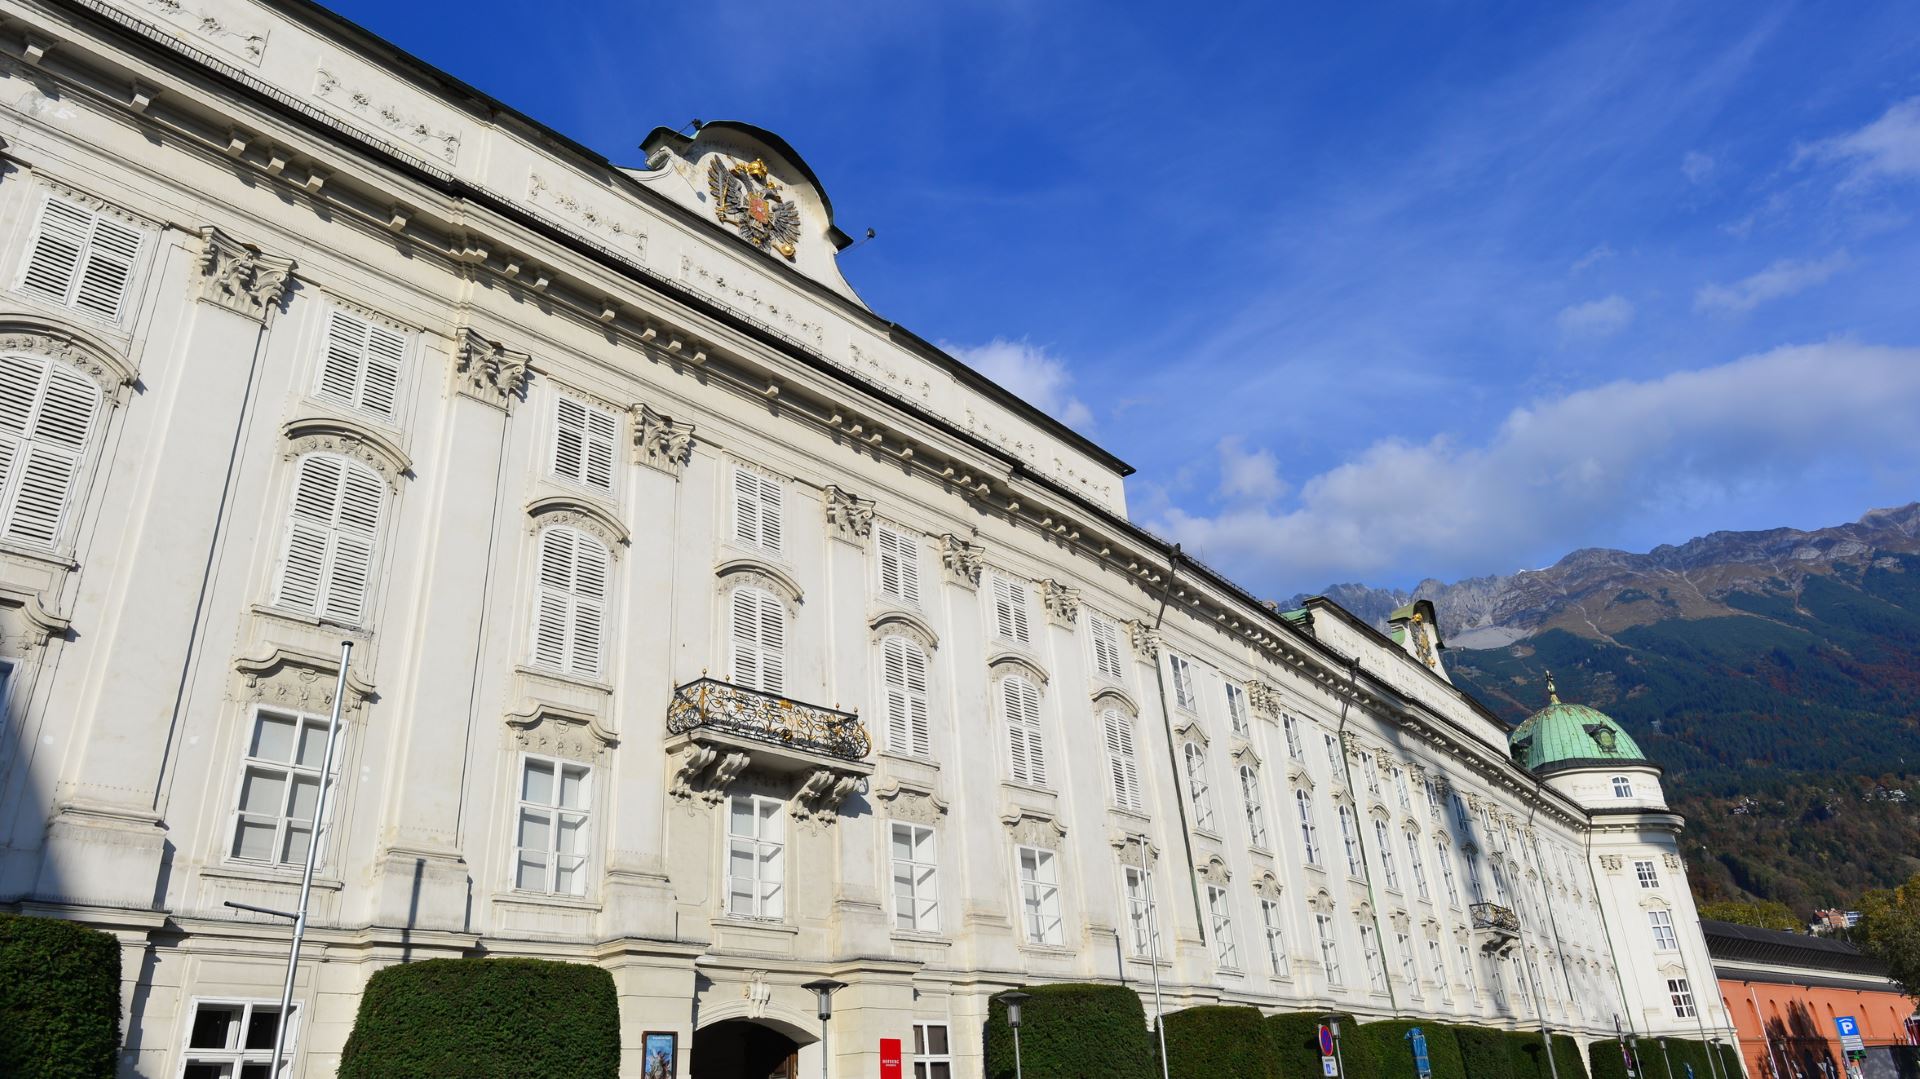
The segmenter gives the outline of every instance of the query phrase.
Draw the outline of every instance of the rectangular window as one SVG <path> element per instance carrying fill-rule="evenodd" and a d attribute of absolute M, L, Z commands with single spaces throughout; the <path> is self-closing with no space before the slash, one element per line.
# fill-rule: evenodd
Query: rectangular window
<path fill-rule="evenodd" d="M 1115 805 L 1125 809 L 1138 811 L 1144 808 L 1132 728 L 1133 718 L 1115 707 L 1105 707 L 1102 712 L 1105 745 Z"/>
<path fill-rule="evenodd" d="M 779 554 L 782 545 L 781 486 L 777 481 L 737 464 L 733 470 L 734 520 L 733 539 L 739 545 Z"/>
<path fill-rule="evenodd" d="M 1446 836 L 1442 834 L 1435 837 L 1436 856 L 1450 905 L 1457 908 L 1460 904 L 1460 900 L 1451 855 L 1451 846 Z"/>
<path fill-rule="evenodd" d="M 765 796 L 736 794 L 729 797 L 728 846 L 728 912 L 735 916 L 777 920 L 784 915 L 784 817 L 780 801 Z"/>
<path fill-rule="evenodd" d="M 559 479 L 609 495 L 613 494 L 613 477 L 619 422 L 611 413 L 568 396 L 560 395 L 555 398 L 555 421 L 553 451 L 553 473 Z"/>
<path fill-rule="evenodd" d="M 1268 846 L 1267 821 L 1260 791 L 1259 772 L 1250 765 L 1241 765 L 1239 772 L 1243 793 L 1243 799 L 1251 847 L 1265 850 Z"/>
<path fill-rule="evenodd" d="M 894 753 L 924 757 L 930 755 L 930 735 L 927 655 L 918 644 L 901 635 L 889 635 L 882 639 L 882 687 L 888 736 L 888 748 Z"/>
<path fill-rule="evenodd" d="M 1197 710 L 1198 703 L 1193 684 L 1192 664 L 1180 655 L 1168 652 L 1176 706 L 1190 712 Z"/>
<path fill-rule="evenodd" d="M 1611 783 L 1614 797 L 1622 799 L 1631 799 L 1634 795 L 1631 779 L 1626 776 L 1612 776 Z"/>
<path fill-rule="evenodd" d="M 743 585 L 734 589 L 729 597 L 731 680 L 736 685 L 773 694 L 784 694 L 786 609 L 782 600 L 764 589 Z"/>
<path fill-rule="evenodd" d="M 1471 812 L 1466 800 L 1457 790 L 1452 797 L 1457 829 L 1464 838 L 1472 834 L 1473 821 Z"/>
<path fill-rule="evenodd" d="M 1225 690 L 1231 729 L 1235 734 L 1247 735 L 1249 725 L 1246 689 L 1229 681 L 1225 686 Z"/>
<path fill-rule="evenodd" d="M 1465 860 L 1467 871 L 1470 895 L 1473 902 L 1478 903 L 1486 901 L 1484 886 L 1479 871 L 1478 858 L 1476 854 L 1469 853 Z"/>
<path fill-rule="evenodd" d="M 314 391 L 316 397 L 389 420 L 395 415 L 402 364 L 406 349 L 406 338 L 399 332 L 336 309 L 329 313 L 325 344 Z"/>
<path fill-rule="evenodd" d="M 1315 914 L 1315 922 L 1323 969 L 1329 986 L 1337 987 L 1343 985 L 1334 933 L 1332 916 L 1327 914 Z"/>
<path fill-rule="evenodd" d="M 1230 969 L 1239 967 L 1237 945 L 1233 931 L 1229 894 L 1225 888 L 1209 884 L 1207 888 L 1207 899 L 1210 923 L 1216 961 L 1219 966 Z"/>
<path fill-rule="evenodd" d="M 1007 675 L 1000 683 L 1009 752 L 1009 769 L 1012 780 L 1041 787 L 1047 785 L 1046 754 L 1040 722 L 1038 688 L 1022 675 Z"/>
<path fill-rule="evenodd" d="M 1295 797 L 1298 820 L 1302 838 L 1304 859 L 1308 865 L 1320 865 L 1319 851 L 1317 844 L 1317 828 L 1310 793 L 1303 789 L 1296 789 Z"/>
<path fill-rule="evenodd" d="M 1457 947 L 1457 958 L 1464 982 L 1469 992 L 1469 1000 L 1477 1004 L 1477 982 L 1472 953 L 1468 945 L 1460 943 Z"/>
<path fill-rule="evenodd" d="M 1441 795 L 1439 785 L 1434 779 L 1429 777 L 1424 780 L 1423 784 L 1430 810 L 1430 815 L 1438 821 L 1442 813 Z"/>
<path fill-rule="evenodd" d="M 1411 811 L 1411 803 L 1405 770 L 1400 765 L 1391 765 L 1389 770 L 1391 783 L 1396 793 L 1399 806 L 1403 811 Z"/>
<path fill-rule="evenodd" d="M 1334 781 L 1338 782 L 1343 773 L 1343 761 L 1338 741 L 1333 734 L 1323 733 L 1323 743 L 1330 770 L 1329 775 Z"/>
<path fill-rule="evenodd" d="M 1016 855 L 1023 925 L 1027 942 L 1031 944 L 1057 946 L 1062 945 L 1062 924 L 1056 856 L 1052 851 L 1022 846 L 1016 848 Z"/>
<path fill-rule="evenodd" d="M 1696 1014 L 1695 1002 L 1687 979 L 1667 979 L 1668 990 L 1675 1017 L 1683 1019 L 1694 1018 Z"/>
<path fill-rule="evenodd" d="M 1098 675 L 1116 681 L 1125 677 L 1117 625 L 1113 622 L 1098 615 L 1090 615 L 1089 621 L 1092 643 L 1095 670 Z"/>
<path fill-rule="evenodd" d="M 1272 971 L 1278 977 L 1288 977 L 1288 971 L 1284 927 L 1284 913 L 1279 899 L 1261 898 L 1260 905 L 1264 937 Z"/>
<path fill-rule="evenodd" d="M 1656 951 L 1677 951 L 1677 940 L 1670 912 L 1666 910 L 1652 910 L 1647 913 Z"/>
<path fill-rule="evenodd" d="M 1636 877 L 1640 886 L 1644 889 L 1652 889 L 1659 887 L 1659 880 L 1655 864 L 1652 860 L 1636 860 L 1634 864 Z"/>
<path fill-rule="evenodd" d="M 907 533 L 886 525 L 879 525 L 874 529 L 879 572 L 879 585 L 882 593 L 908 606 L 918 606 L 920 601 L 919 588 L 919 556 L 918 543 Z"/>
<path fill-rule="evenodd" d="M 1375 820 L 1376 842 L 1379 849 L 1378 854 L 1381 864 L 1385 886 L 1390 890 L 1398 892 L 1401 888 L 1393 846 L 1390 840 L 1391 829 L 1388 823 L 1382 820 Z"/>
<path fill-rule="evenodd" d="M 1364 751 L 1359 754 L 1362 774 L 1370 794 L 1376 798 L 1380 797 L 1381 789 L 1379 772 L 1374 753 Z"/>
<path fill-rule="evenodd" d="M 1028 604 L 1028 590 L 1026 585 L 996 574 L 992 579 L 992 593 L 995 633 L 998 638 L 1007 642 L 1025 645 L 1030 643 L 1030 630 Z"/>
<path fill-rule="evenodd" d="M 915 1022 L 914 1026 L 913 1079 L 951 1079 L 954 1073 L 947 1025 L 943 1023 Z"/>
<path fill-rule="evenodd" d="M 1157 941 L 1149 935 L 1157 933 L 1150 877 L 1146 870 L 1132 866 L 1123 866 L 1123 881 L 1127 910 L 1129 945 L 1134 956 L 1147 957 L 1155 954 Z"/>
<path fill-rule="evenodd" d="M 278 1027 L 279 1001 L 199 1001 L 194 1006 L 184 1057 L 183 1079 L 267 1079 L 273 1071 L 273 1048 Z M 284 1068 L 294 1059 L 301 1008 L 297 1003 L 292 1009 L 280 1067 Z"/>
<path fill-rule="evenodd" d="M 1347 867 L 1351 877 L 1358 879 L 1365 879 L 1365 869 L 1359 844 L 1359 837 L 1353 811 L 1349 806 L 1343 804 L 1338 807 L 1338 813 Z"/>
<path fill-rule="evenodd" d="M 1420 984 L 1416 969 L 1416 961 L 1410 935 L 1406 933 L 1396 933 L 1396 946 L 1403 982 L 1408 986 L 1410 995 L 1415 999 L 1419 999 L 1421 995 Z"/>
<path fill-rule="evenodd" d="M 256 714 L 243 768 L 229 856 L 235 859 L 285 866 L 304 865 L 312 835 L 327 737 L 327 722 L 324 718 L 262 711 Z"/>
<path fill-rule="evenodd" d="M 1198 743 L 1189 741 L 1183 744 L 1183 750 L 1189 794 L 1194 814 L 1194 826 L 1202 832 L 1214 832 L 1214 817 L 1210 786 L 1208 780 L 1204 752 Z"/>
<path fill-rule="evenodd" d="M 120 320 L 134 265 L 142 244 L 143 232 L 129 224 L 49 193 L 34 226 L 17 287 L 57 305 L 115 322 Z"/>
<path fill-rule="evenodd" d="M 327 451 L 302 455 L 296 466 L 274 603 L 279 606 L 346 624 L 360 624 L 368 605 L 386 487 L 378 473 L 360 463 Z"/>
<path fill-rule="evenodd" d="M 54 547 L 89 450 L 102 400 L 99 386 L 66 362 L 16 352 L 0 359 L 0 536 L 44 548 Z"/>
<path fill-rule="evenodd" d="M 520 785 L 515 836 L 514 888 L 523 891 L 579 896 L 585 894 L 589 825 L 589 767 L 548 758 L 528 757 L 524 760 Z"/>
<path fill-rule="evenodd" d="M 1383 993 L 1387 991 L 1387 976 L 1377 937 L 1371 926 L 1363 924 L 1358 927 L 1359 933 L 1372 991 Z"/>
<path fill-rule="evenodd" d="M 895 902 L 896 929 L 931 933 L 939 931 L 939 909 L 936 887 L 937 856 L 934 831 L 931 827 L 895 821 L 891 826 L 893 887 Z"/>
<path fill-rule="evenodd" d="M 1434 984 L 1439 988 L 1440 994 L 1443 1000 L 1450 995 L 1448 990 L 1449 982 L 1444 961 L 1443 949 L 1439 940 L 1430 938 L 1426 942 L 1430 968 L 1429 975 Z"/>
<path fill-rule="evenodd" d="M 1300 736 L 1299 725 L 1299 720 L 1290 714 L 1282 716 L 1282 723 L 1289 757 L 1296 761 L 1302 760 L 1304 756 L 1302 740 Z"/>
<path fill-rule="evenodd" d="M 1410 865 L 1418 898 L 1424 901 L 1430 899 L 1427 874 L 1417 834 L 1412 831 L 1405 832 Z"/>

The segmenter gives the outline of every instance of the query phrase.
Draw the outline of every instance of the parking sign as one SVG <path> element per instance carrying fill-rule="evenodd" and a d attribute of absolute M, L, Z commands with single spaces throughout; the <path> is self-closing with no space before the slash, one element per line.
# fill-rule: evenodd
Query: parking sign
<path fill-rule="evenodd" d="M 1847 1053 L 1864 1052 L 1864 1043 L 1859 1032 L 1857 1020 L 1851 1016 L 1835 1016 L 1835 1023 L 1839 1036 L 1843 1051 Z"/>

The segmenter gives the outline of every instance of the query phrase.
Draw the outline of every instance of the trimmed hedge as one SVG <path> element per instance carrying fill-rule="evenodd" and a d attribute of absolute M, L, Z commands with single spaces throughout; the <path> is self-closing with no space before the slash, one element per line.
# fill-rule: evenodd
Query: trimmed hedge
<path fill-rule="evenodd" d="M 1135 992 L 1123 986 L 1065 983 L 1022 987 L 1031 996 L 1023 1005 L 1021 1036 L 1022 1070 L 1026 1079 L 1154 1079 L 1159 1072 L 1142 1002 Z M 1004 1002 L 994 998 L 984 1032 L 987 1076 L 991 1079 L 1013 1079 L 1015 1071 L 1012 1031 L 1007 1027 Z M 1169 1024 L 1169 1054 L 1173 1054 L 1173 1026 Z"/>
<path fill-rule="evenodd" d="M 1249 1006 L 1199 1006 L 1167 1014 L 1164 1018 L 1168 1073 L 1173 1079 L 1218 1079 L 1230 1076 L 1239 1079 L 1282 1079 L 1262 1012 Z"/>
<path fill-rule="evenodd" d="M 1506 1032 L 1491 1028 L 1469 1025 L 1461 1025 L 1453 1028 L 1467 1074 L 1474 1079 L 1531 1079 L 1531 1073 L 1516 1073 Z"/>
<path fill-rule="evenodd" d="M 1407 1035 L 1413 1027 L 1421 1028 L 1425 1036 L 1433 1079 L 1477 1079 L 1477 1075 L 1467 1071 L 1453 1027 L 1437 1022 L 1396 1020 L 1367 1023 L 1360 1027 L 1360 1034 L 1369 1041 L 1378 1079 L 1417 1079 L 1411 1042 Z"/>
<path fill-rule="evenodd" d="M 68 921 L 0 913 L 0 1074 L 19 1079 L 108 1079 L 115 1074 L 120 1038 L 121 957 L 119 944 L 111 935 Z"/>
<path fill-rule="evenodd" d="M 381 969 L 369 980 L 338 1070 L 339 1079 L 389 1079 L 393 1077 L 513 1077 L 535 1075 L 557 1079 L 600 1079 L 617 1076 L 620 1062 L 620 1035 L 617 997 L 610 973 L 595 966 L 536 959 L 429 959 Z"/>
<path fill-rule="evenodd" d="M 1307 1079 L 1321 1075 L 1320 1057 L 1317 1040 L 1317 1027 L 1322 1013 L 1278 1013 L 1267 1018 L 1268 1040 L 1279 1074 L 1287 1079 Z M 1338 1016 L 1341 1033 L 1340 1052 L 1348 1079 L 1373 1079 L 1379 1072 L 1371 1037 L 1363 1033 L 1362 1025 L 1350 1015 L 1342 1014 Z"/>
<path fill-rule="evenodd" d="M 1641 1037 L 1638 1043 L 1638 1056 L 1642 1079 L 1667 1079 L 1669 1063 L 1673 1079 L 1687 1079 L 1687 1066 L 1692 1065 L 1695 1079 L 1714 1079 L 1715 1074 L 1710 1064 L 1710 1046 L 1698 1040 L 1672 1037 L 1665 1038 L 1664 1054 L 1659 1037 Z M 1589 1048 L 1593 1079 L 1625 1079 L 1626 1073 L 1617 1040 L 1604 1038 L 1593 1043 Z M 1743 1074 L 1736 1048 L 1723 1044 L 1720 1048 L 1721 1079 L 1739 1079 Z"/>

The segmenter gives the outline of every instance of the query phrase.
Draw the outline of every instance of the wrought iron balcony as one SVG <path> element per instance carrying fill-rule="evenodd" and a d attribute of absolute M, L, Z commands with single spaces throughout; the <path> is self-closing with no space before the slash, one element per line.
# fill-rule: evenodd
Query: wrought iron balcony
<path fill-rule="evenodd" d="M 1500 949 L 1519 939 L 1521 929 L 1518 917 L 1511 908 L 1490 902 L 1479 902 L 1471 905 L 1469 911 L 1473 929 L 1487 936 L 1485 947 L 1488 950 Z"/>
<path fill-rule="evenodd" d="M 796 702 L 780 696 L 709 678 L 702 678 L 677 688 L 667 714 L 667 729 L 670 735 L 688 734 L 703 729 L 785 748 L 796 749 L 851 762 L 862 762 L 871 751 L 871 740 L 857 714 Z"/>

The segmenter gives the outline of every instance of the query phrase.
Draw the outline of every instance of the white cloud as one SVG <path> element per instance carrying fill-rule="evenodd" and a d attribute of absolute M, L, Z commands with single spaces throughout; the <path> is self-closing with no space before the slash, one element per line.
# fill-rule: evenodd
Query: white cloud
<path fill-rule="evenodd" d="M 1689 183 L 1696 185 L 1704 183 L 1712 174 L 1716 165 L 1715 158 L 1697 151 L 1689 151 L 1682 159 L 1680 170 Z"/>
<path fill-rule="evenodd" d="M 1920 365 L 1920 351 L 1835 342 L 1778 349 L 1706 369 L 1596 387 L 1515 409 L 1484 442 L 1383 440 L 1304 483 L 1290 506 L 1229 504 L 1211 516 L 1162 507 L 1147 524 L 1259 586 L 1316 587 L 1327 580 L 1415 578 L 1429 573 L 1504 571 L 1535 557 L 1584 545 L 1636 516 L 1724 504 L 1769 490 L 1789 490 L 1833 469 L 1920 473 Z"/>
<path fill-rule="evenodd" d="M 1569 274 L 1577 275 L 1600 262 L 1612 257 L 1616 254 L 1609 244 L 1603 242 L 1592 249 L 1569 265 Z"/>
<path fill-rule="evenodd" d="M 1920 177 L 1920 95 L 1894 104 L 1880 118 L 1853 132 L 1820 141 L 1801 148 L 1798 158 L 1840 162 L 1851 166 L 1847 184 L 1863 184 L 1879 178 Z"/>
<path fill-rule="evenodd" d="M 943 343 L 941 347 L 971 367 L 1029 403 L 1069 425 L 1082 430 L 1091 429 L 1093 422 L 1091 410 L 1071 392 L 1073 376 L 1063 361 L 1051 355 L 1043 348 L 1027 342 L 996 338 L 984 345 L 964 346 Z"/>
<path fill-rule="evenodd" d="M 1271 451 L 1264 449 L 1247 452 L 1239 435 L 1220 439 L 1217 446 L 1220 474 L 1218 492 L 1226 499 L 1269 502 L 1285 494 L 1285 485 L 1279 474 L 1277 460 Z"/>
<path fill-rule="evenodd" d="M 1695 295 L 1695 308 L 1702 311 L 1747 312 L 1763 303 L 1795 294 L 1824 282 L 1851 264 L 1846 251 L 1838 251 L 1824 259 L 1814 260 L 1781 259 L 1761 271 L 1729 285 L 1710 283 L 1702 286 Z"/>
<path fill-rule="evenodd" d="M 1609 337 L 1623 330 L 1632 320 L 1634 313 L 1633 305 L 1623 297 L 1616 294 L 1563 308 L 1556 316 L 1556 322 L 1564 336 L 1592 339 Z"/>

